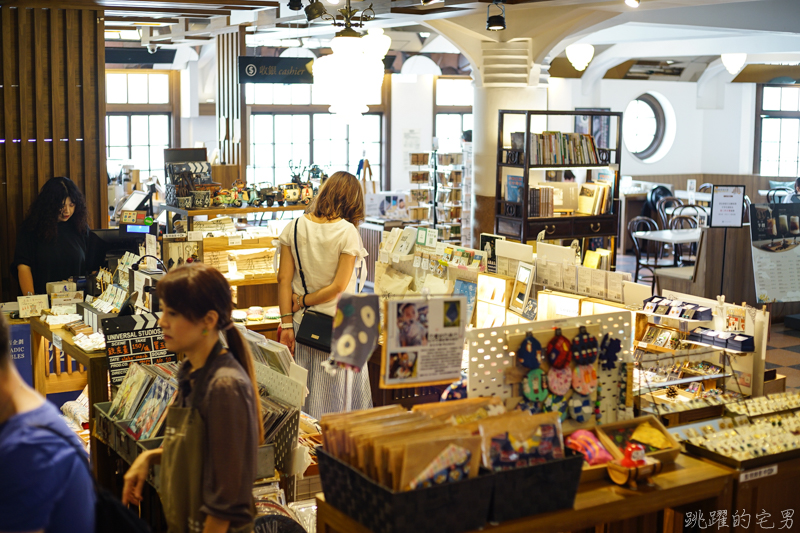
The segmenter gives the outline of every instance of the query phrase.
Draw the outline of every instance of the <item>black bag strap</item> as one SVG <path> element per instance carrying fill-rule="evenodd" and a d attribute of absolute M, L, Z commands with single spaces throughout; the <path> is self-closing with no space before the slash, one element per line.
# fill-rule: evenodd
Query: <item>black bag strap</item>
<path fill-rule="evenodd" d="M 308 291 L 301 263 L 298 245 L 297 232 L 297 227 L 299 223 L 300 218 L 295 219 L 294 234 L 294 241 L 295 251 L 297 259 L 299 273 L 301 278 L 302 285 L 305 293 L 308 294 Z"/>

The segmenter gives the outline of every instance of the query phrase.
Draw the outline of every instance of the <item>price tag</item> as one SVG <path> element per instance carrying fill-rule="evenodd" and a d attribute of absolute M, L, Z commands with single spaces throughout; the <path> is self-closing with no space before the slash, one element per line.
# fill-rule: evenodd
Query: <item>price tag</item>
<path fill-rule="evenodd" d="M 164 239 L 178 239 L 185 238 L 187 237 L 187 233 L 166 233 L 168 234 L 163 234 L 162 237 Z"/>
<path fill-rule="evenodd" d="M 774 464 L 769 466 L 764 467 L 754 470 L 745 471 L 740 474 L 740 483 L 742 483 L 775 475 L 778 473 L 778 464 Z"/>
<path fill-rule="evenodd" d="M 389 253 L 386 251 L 380 251 L 379 257 L 379 261 L 382 263 L 387 264 L 389 263 Z"/>
<path fill-rule="evenodd" d="M 59 335 L 53 334 L 52 337 L 53 344 L 57 349 L 62 350 L 62 339 Z"/>
<path fill-rule="evenodd" d="M 202 233 L 201 231 L 191 231 L 189 232 L 188 233 L 188 241 L 194 242 L 197 241 L 201 241 L 203 240 Z"/>
<path fill-rule="evenodd" d="M 242 237 L 239 235 L 235 236 L 229 236 L 228 239 L 228 246 L 237 246 L 242 244 Z"/>
<path fill-rule="evenodd" d="M 419 255 L 415 255 L 413 263 L 413 267 L 415 268 L 419 268 L 421 264 L 422 261 L 420 256 Z"/>
<path fill-rule="evenodd" d="M 430 269 L 429 268 L 430 262 L 428 258 L 425 258 L 421 260 L 422 269 L 426 271 Z"/>
<path fill-rule="evenodd" d="M 400 261 L 400 255 L 398 254 L 393 254 L 392 257 L 392 262 L 397 263 L 401 262 Z"/>

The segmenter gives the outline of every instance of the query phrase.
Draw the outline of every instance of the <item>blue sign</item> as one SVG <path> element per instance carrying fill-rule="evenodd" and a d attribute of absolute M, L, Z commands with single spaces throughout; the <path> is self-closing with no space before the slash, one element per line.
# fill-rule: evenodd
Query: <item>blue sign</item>
<path fill-rule="evenodd" d="M 11 324 L 10 331 L 11 357 L 22 377 L 28 385 L 33 386 L 32 356 L 30 324 Z"/>
<path fill-rule="evenodd" d="M 309 84 L 313 83 L 312 67 L 314 59 L 310 58 L 288 58 L 253 56 L 240 56 L 238 60 L 239 72 L 239 83 L 271 83 L 294 84 Z"/>

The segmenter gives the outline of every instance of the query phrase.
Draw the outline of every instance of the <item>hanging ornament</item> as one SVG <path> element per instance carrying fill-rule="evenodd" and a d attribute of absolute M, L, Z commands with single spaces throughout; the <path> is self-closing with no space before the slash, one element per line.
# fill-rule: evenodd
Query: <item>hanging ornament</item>
<path fill-rule="evenodd" d="M 566 419 L 568 412 L 568 407 L 566 398 L 562 395 L 556 395 L 552 394 L 547 396 L 542 405 L 543 412 L 555 412 L 559 414 L 562 421 Z"/>
<path fill-rule="evenodd" d="M 547 343 L 546 351 L 549 363 L 554 368 L 559 369 L 563 369 L 569 365 L 572 356 L 571 351 L 571 346 L 569 340 L 561 334 L 561 328 L 556 328 L 554 337 Z"/>
<path fill-rule="evenodd" d="M 615 364 L 618 359 L 617 354 L 621 349 L 621 340 L 610 338 L 609 334 L 605 334 L 604 338 L 600 345 L 600 350 L 599 357 L 603 370 L 611 370 L 616 366 Z"/>
<path fill-rule="evenodd" d="M 524 367 L 530 369 L 538 369 L 540 365 L 539 358 L 541 354 L 542 347 L 538 340 L 534 337 L 532 333 L 528 332 L 525 338 L 517 351 L 517 361 Z"/>
<path fill-rule="evenodd" d="M 573 394 L 569 401 L 569 413 L 571 418 L 577 422 L 580 423 L 588 422 L 594 413 L 594 406 L 591 397 L 587 395 Z"/>
<path fill-rule="evenodd" d="M 597 340 L 593 335 L 589 334 L 585 326 L 581 326 L 578 333 L 572 341 L 572 355 L 573 359 L 577 364 L 573 371 L 572 380 L 572 386 L 577 392 L 583 395 L 591 394 L 596 389 L 597 383 L 597 375 L 594 363 L 598 357 L 598 344 Z"/>
<path fill-rule="evenodd" d="M 530 370 L 523 382 L 523 395 L 529 400 L 533 402 L 541 402 L 547 395 L 547 389 L 544 382 L 545 378 L 541 368 L 536 368 Z"/>
<path fill-rule="evenodd" d="M 551 367 L 547 375 L 547 384 L 548 388 L 553 394 L 561 396 L 565 395 L 570 390 L 572 382 L 572 375 L 569 367 L 565 368 L 559 368 Z"/>

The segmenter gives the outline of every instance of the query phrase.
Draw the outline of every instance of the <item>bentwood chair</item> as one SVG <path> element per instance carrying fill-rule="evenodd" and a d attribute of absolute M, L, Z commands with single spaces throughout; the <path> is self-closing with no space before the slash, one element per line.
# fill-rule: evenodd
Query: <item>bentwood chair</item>
<path fill-rule="evenodd" d="M 697 242 L 690 244 L 675 244 L 674 247 L 675 258 L 680 266 L 693 264 L 696 260 L 697 252 Z M 698 221 L 695 216 L 679 214 L 673 216 L 670 221 L 670 229 L 693 229 L 698 227 Z M 682 206 L 685 208 L 694 206 Z"/>
<path fill-rule="evenodd" d="M 661 250 L 661 243 L 636 237 L 635 233 L 641 231 L 657 231 L 659 228 L 655 220 L 649 217 L 637 216 L 630 220 L 627 227 L 628 233 L 632 243 L 636 257 L 636 263 L 634 277 L 634 281 L 650 281 L 653 290 L 655 286 L 655 278 L 654 271 L 657 267 L 672 265 L 672 260 L 664 259 L 660 258 Z M 647 275 L 639 274 L 642 269 L 649 270 L 651 274 Z"/>

